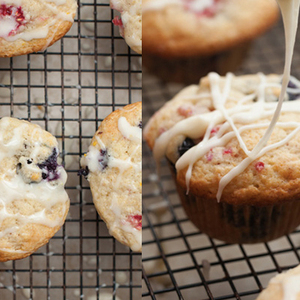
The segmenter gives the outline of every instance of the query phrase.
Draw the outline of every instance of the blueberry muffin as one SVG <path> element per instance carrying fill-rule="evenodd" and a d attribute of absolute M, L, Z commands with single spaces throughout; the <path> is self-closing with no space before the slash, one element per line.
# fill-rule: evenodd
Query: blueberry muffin
<path fill-rule="evenodd" d="M 258 296 L 257 300 L 300 300 L 300 266 L 296 267 L 284 273 L 282 273 L 271 279 L 267 288 Z"/>
<path fill-rule="evenodd" d="M 167 81 L 173 81 L 189 83 L 196 83 L 201 76 L 206 76 L 208 72 L 213 71 L 223 75 L 229 71 L 235 70 L 241 63 L 246 55 L 251 41 L 266 31 L 278 18 L 278 8 L 275 0 L 197 0 L 144 0 L 142 5 L 143 17 L 143 63 L 148 70 Z"/>
<path fill-rule="evenodd" d="M 110 233 L 120 242 L 128 246 L 134 251 L 141 252 L 141 229 L 142 225 L 141 204 L 141 137 L 142 133 L 141 112 L 141 102 L 129 105 L 112 113 L 104 119 L 93 138 L 87 154 L 85 154 L 81 160 L 82 169 L 79 174 L 85 175 L 90 183 L 94 204 L 99 214 L 106 224 Z"/>
<path fill-rule="evenodd" d="M 0 120 L 0 188 L 1 192 L 0 201 L 0 261 L 4 261 L 25 258 L 47 243 L 50 238 L 58 231 L 63 224 L 69 209 L 69 199 L 64 187 L 67 177 L 63 167 L 58 165 L 57 158 L 59 153 L 56 139 L 49 133 L 41 129 L 38 125 L 33 125 L 28 122 L 6 117 Z"/>
<path fill-rule="evenodd" d="M 203 78 L 198 85 L 193 85 L 184 89 L 170 101 L 163 106 L 150 120 L 145 129 L 144 135 L 158 163 L 164 155 L 170 164 L 184 209 L 191 220 L 198 228 L 212 237 L 231 243 L 253 243 L 271 240 L 288 233 L 300 224 L 300 137 L 299 82 L 292 77 L 285 100 L 294 101 L 284 101 L 281 115 L 271 137 L 261 150 L 257 151 L 256 146 L 263 136 L 274 113 L 281 88 L 281 75 L 266 75 L 261 74 L 236 77 L 230 73 L 225 77 L 221 77 L 215 73 L 210 73 L 208 77 Z"/>
<path fill-rule="evenodd" d="M 69 30 L 73 23 L 77 7 L 76 0 L 44 0 L 46 1 L 32 0 L 28 1 L 22 0 L 15 1 L 9 0 L 0 0 L 0 57 L 9 57 L 26 54 L 39 51 L 44 50 L 65 35 Z"/>
<path fill-rule="evenodd" d="M 142 4 L 142 0 L 110 0 L 111 8 L 116 10 L 120 12 L 121 18 L 118 16 L 115 17 L 113 21 L 114 24 L 119 27 L 120 34 L 125 40 L 129 47 L 139 54 L 143 53 L 142 52 L 142 7 L 141 9 Z"/>

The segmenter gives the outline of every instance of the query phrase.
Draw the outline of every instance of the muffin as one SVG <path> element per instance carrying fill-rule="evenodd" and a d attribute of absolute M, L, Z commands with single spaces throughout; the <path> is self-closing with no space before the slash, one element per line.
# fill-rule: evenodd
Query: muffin
<path fill-rule="evenodd" d="M 0 57 L 9 57 L 26 54 L 43 50 L 50 46 L 65 35 L 69 30 L 73 23 L 78 3 L 74 0 L 50 1 L 40 1 L 36 0 L 24 1 L 0 0 Z"/>
<path fill-rule="evenodd" d="M 264 134 L 274 113 L 281 88 L 281 76 L 259 74 L 236 77 L 230 73 L 223 77 L 211 72 L 208 77 L 201 79 L 200 84 L 187 87 L 161 108 L 149 121 L 144 131 L 145 139 L 152 150 L 158 163 L 164 155 L 169 162 L 183 206 L 189 218 L 199 229 L 212 237 L 231 243 L 254 243 L 272 240 L 290 232 L 300 224 L 300 143 L 299 122 L 300 112 L 298 108 L 300 102 L 298 93 L 299 83 L 293 78 L 289 85 L 288 92 L 285 99 L 295 101 L 284 101 L 281 116 L 266 146 L 259 152 L 252 151 Z"/>
<path fill-rule="evenodd" d="M 142 0 L 110 0 L 110 4 L 111 8 L 116 10 L 121 13 L 121 18 L 117 15 L 113 20 L 114 24 L 119 27 L 120 35 L 123 37 L 130 48 L 139 54 L 143 53 L 142 52 L 142 10 Z"/>
<path fill-rule="evenodd" d="M 258 296 L 257 300 L 300 300 L 300 265 L 295 268 L 291 269 L 285 273 L 280 274 L 270 280 L 268 287 Z"/>
<path fill-rule="evenodd" d="M 63 167 L 58 165 L 57 160 L 59 152 L 57 146 L 57 141 L 51 134 L 41 129 L 38 125 L 33 125 L 28 122 L 6 117 L 0 120 L 0 188 L 1 192 L 0 201 L 0 212 L 1 216 L 0 229 L 0 261 L 4 261 L 25 258 L 47 243 L 50 238 L 58 231 L 63 224 L 69 209 L 69 199 L 64 187 L 67 177 Z"/>
<path fill-rule="evenodd" d="M 245 56 L 251 41 L 264 32 L 278 19 L 278 8 L 275 0 L 256 0 L 252 1 L 242 0 L 178 0 L 174 1 L 144 0 L 142 8 L 143 14 L 143 64 L 151 72 L 167 81 L 172 81 L 188 83 L 197 83 L 199 78 L 207 75 L 211 70 L 223 75 L 238 68 Z"/>
<path fill-rule="evenodd" d="M 86 176 L 90 184 L 91 189 L 95 206 L 99 214 L 106 224 L 110 233 L 120 242 L 128 246 L 134 251 L 141 252 L 142 233 L 141 232 L 142 225 L 141 204 L 141 138 L 142 134 L 141 111 L 141 102 L 129 105 L 112 113 L 104 119 L 93 138 L 88 152 L 81 160 L 82 169 L 79 174 Z"/>

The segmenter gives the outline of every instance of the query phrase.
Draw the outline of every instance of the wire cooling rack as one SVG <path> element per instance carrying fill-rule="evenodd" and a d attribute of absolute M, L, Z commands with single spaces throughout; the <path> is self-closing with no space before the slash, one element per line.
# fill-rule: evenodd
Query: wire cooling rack
<path fill-rule="evenodd" d="M 79 166 L 79 157 L 87 150 L 89 143 L 101 120 L 114 110 L 127 104 L 141 100 L 141 57 L 130 50 L 112 23 L 115 13 L 110 9 L 108 0 L 85 0 L 78 3 L 78 13 L 74 25 L 67 35 L 44 52 L 13 58 L 0 59 L 0 117 L 9 116 L 25 119 L 38 124 L 55 135 L 59 139 L 62 159 L 68 172 L 67 191 L 71 200 L 70 212 L 64 226 L 48 244 L 28 258 L 19 261 L 0 263 L 0 300 L 7 300 L 56 300 L 69 299 L 106 300 L 111 299 L 116 300 L 141 299 L 141 255 L 133 252 L 116 241 L 108 233 L 107 228 L 94 209 L 88 183 L 84 178 L 76 176 Z"/>
<path fill-rule="evenodd" d="M 183 299 L 187 300 L 228 299 L 254 300 L 262 289 L 266 287 L 269 280 L 278 273 L 295 266 L 300 263 L 300 229 L 289 235 L 268 243 L 252 245 L 231 245 L 212 239 L 198 231 L 188 219 L 181 205 L 166 162 L 163 162 L 161 169 L 161 178 L 157 178 L 153 159 L 149 149 L 145 144 L 143 148 L 143 203 L 144 209 L 143 226 L 143 299 L 159 299 L 168 300 Z M 238 72 L 240 74 L 256 73 L 261 71 L 265 73 L 282 73 L 284 61 L 284 37 L 282 25 L 278 23 L 269 33 L 257 40 L 253 46 L 248 58 Z M 181 85 L 163 83 L 157 78 L 144 73 L 143 80 L 143 106 L 144 112 L 143 119 L 145 123 L 153 113 L 176 94 L 182 87 Z M 292 74 L 300 79 L 300 34 L 299 31 L 294 56 Z"/>

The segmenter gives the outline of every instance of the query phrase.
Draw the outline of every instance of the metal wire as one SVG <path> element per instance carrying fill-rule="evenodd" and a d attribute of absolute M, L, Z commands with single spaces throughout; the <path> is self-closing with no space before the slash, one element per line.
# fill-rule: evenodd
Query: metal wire
<path fill-rule="evenodd" d="M 162 177 L 157 178 L 154 162 L 149 148 L 145 145 L 143 149 L 143 289 L 143 299 L 179 299 L 200 300 L 213 299 L 217 300 L 230 299 L 255 300 L 258 294 L 268 283 L 271 277 L 300 263 L 300 229 L 289 235 L 268 243 L 253 245 L 231 245 L 210 238 L 196 229 L 185 215 L 178 196 L 166 162 L 162 162 L 161 171 Z M 242 74 L 248 74 L 260 72 L 269 73 L 282 73 L 284 61 L 284 37 L 282 25 L 280 23 L 267 34 L 256 41 L 252 48 L 248 58 L 237 73 Z M 178 84 L 169 84 L 162 82 L 157 78 L 144 73 L 143 80 L 143 119 L 144 123 L 167 101 L 171 99 L 183 86 Z M 299 78 L 300 74 L 299 62 L 300 58 L 300 33 L 298 32 L 297 40 L 293 63 L 292 74 Z"/>
<path fill-rule="evenodd" d="M 64 226 L 49 243 L 28 258 L 19 261 L 0 263 L 0 300 L 51 299 L 55 300 L 66 299 L 79 299 L 98 300 L 105 293 L 109 293 L 113 299 L 141 299 L 141 255 L 133 252 L 116 241 L 109 235 L 105 225 L 94 209 L 88 183 L 84 178 L 78 177 L 79 159 L 87 150 L 89 142 L 100 123 L 110 112 L 125 105 L 141 100 L 141 57 L 129 49 L 112 23 L 115 13 L 110 9 L 108 0 L 86 0 L 78 2 L 78 14 L 72 29 L 65 37 L 43 52 L 8 59 L 0 59 L 0 117 L 9 116 L 25 119 L 38 124 L 55 135 L 60 142 L 62 162 L 66 165 L 68 176 L 66 188 L 71 200 L 70 212 Z"/>

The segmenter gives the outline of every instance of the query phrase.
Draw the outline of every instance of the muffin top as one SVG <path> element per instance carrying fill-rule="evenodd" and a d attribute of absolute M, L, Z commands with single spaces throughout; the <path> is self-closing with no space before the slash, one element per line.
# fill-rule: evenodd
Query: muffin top
<path fill-rule="evenodd" d="M 195 85 L 187 87 L 166 104 L 151 118 L 144 131 L 147 142 L 152 149 L 157 161 L 165 154 L 169 161 L 177 167 L 177 182 L 189 192 L 201 196 L 234 204 L 245 204 L 266 205 L 298 198 L 300 191 L 300 111 L 299 107 L 300 101 L 296 99 L 299 95 L 299 81 L 292 77 L 284 102 L 280 118 L 267 144 L 257 153 L 254 149 L 263 136 L 269 125 L 276 107 L 281 88 L 281 75 L 266 75 L 261 74 L 236 77 L 228 73 L 226 77 L 221 77 L 215 73 L 211 73 L 206 77 L 202 79 L 199 86 Z"/>
<path fill-rule="evenodd" d="M 253 0 L 249 1 L 245 0 L 144 0 L 142 8 L 143 12 L 143 52 L 168 57 L 185 57 L 201 55 L 211 55 L 228 49 L 236 45 L 249 41 L 261 34 L 271 26 L 278 19 L 278 8 L 275 0 Z"/>
<path fill-rule="evenodd" d="M 270 280 L 268 287 L 258 296 L 257 300 L 300 300 L 300 284 L 299 286 L 300 278 L 300 266 L 289 270 L 288 272 L 280 274 Z"/>

